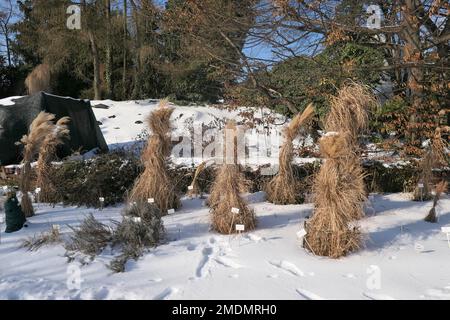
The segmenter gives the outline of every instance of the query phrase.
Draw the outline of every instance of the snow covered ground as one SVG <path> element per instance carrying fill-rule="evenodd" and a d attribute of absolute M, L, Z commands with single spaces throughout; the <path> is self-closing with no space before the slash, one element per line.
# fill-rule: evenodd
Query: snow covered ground
<path fill-rule="evenodd" d="M 29 220 L 29 227 L 13 234 L 5 234 L 1 224 L 0 261 L 0 299 L 450 299 L 450 248 L 445 234 L 440 231 L 442 226 L 450 225 L 450 200 L 447 195 L 439 204 L 440 221 L 436 225 L 422 221 L 431 206 L 431 202 L 411 202 L 408 194 L 375 195 L 360 226 L 366 238 L 364 248 L 342 259 L 334 260 L 315 256 L 302 248 L 297 234 L 312 209 L 312 204 L 279 206 L 265 202 L 263 192 L 248 195 L 248 199 L 258 216 L 258 227 L 255 231 L 237 236 L 223 236 L 210 231 L 209 210 L 200 199 L 183 199 L 183 207 L 173 215 L 164 218 L 166 237 L 162 245 L 149 251 L 138 261 L 128 262 L 125 273 L 115 275 L 106 267 L 116 254 L 107 249 L 93 261 L 82 265 L 78 260 L 68 264 L 63 245 L 47 246 L 34 253 L 19 247 L 22 240 L 50 229 L 52 225 L 59 225 L 64 237 L 69 237 L 71 232 L 67 225 L 77 226 L 89 212 L 103 222 L 121 219 L 122 205 L 100 211 L 88 208 L 36 205 L 37 215 Z M 268 137 L 279 137 L 286 119 L 267 110 L 240 108 L 236 110 L 214 107 L 177 107 L 172 117 L 174 125 L 174 137 L 189 135 L 197 128 L 210 129 L 222 128 L 226 119 L 234 119 L 249 126 L 248 149 L 251 153 L 269 147 L 278 147 Z M 157 107 L 158 100 L 120 102 L 110 101 L 93 101 L 94 112 L 107 142 L 112 149 L 133 147 L 146 126 L 145 117 Z M 247 164 L 259 165 L 276 161 L 276 153 L 270 156 L 261 154 L 247 158 Z M 176 163 L 189 164 L 201 162 L 201 158 L 179 157 L 173 159 Z M 314 161 L 314 158 L 295 158 L 296 162 Z M 10 99 L 0 101 L 4 104 L 13 104 Z M 0 221 L 4 214 L 0 209 Z"/>
<path fill-rule="evenodd" d="M 450 223 L 450 199 L 443 199 L 440 205 L 440 217 L 438 225 L 422 221 L 431 206 L 430 202 L 409 202 L 407 194 L 375 195 L 372 205 L 368 205 L 366 218 L 361 221 L 361 227 L 366 237 L 365 248 L 342 259 L 334 260 L 315 256 L 302 248 L 296 234 L 313 207 L 309 204 L 285 206 L 278 206 L 265 202 L 263 192 L 247 196 L 258 217 L 258 230 L 238 236 L 222 236 L 210 231 L 208 212 L 201 199 L 184 199 L 182 209 L 163 219 L 167 231 L 165 243 L 149 252 L 137 262 L 128 262 L 125 273 L 113 274 L 106 266 L 114 255 L 108 248 L 93 261 L 85 265 L 76 262 L 68 263 L 61 245 L 47 246 L 36 252 L 29 252 L 19 247 L 22 239 L 47 230 L 53 225 L 60 225 L 63 234 L 68 237 L 70 230 L 66 225 L 77 225 L 90 211 L 100 220 L 120 219 L 121 206 L 101 211 L 83 208 L 36 205 L 37 215 L 29 220 L 29 227 L 13 234 L 1 233 L 0 254 L 0 299 L 377 299 L 450 299 L 450 248 L 445 235 L 439 228 Z M 72 284 L 81 279 L 80 290 Z"/>

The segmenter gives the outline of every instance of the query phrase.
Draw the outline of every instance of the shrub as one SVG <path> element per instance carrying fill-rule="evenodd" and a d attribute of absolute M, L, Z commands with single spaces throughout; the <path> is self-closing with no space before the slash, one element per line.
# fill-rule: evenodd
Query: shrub
<path fill-rule="evenodd" d="M 53 166 L 51 175 L 54 185 L 58 186 L 57 191 L 57 201 L 62 202 L 66 205 L 72 205 L 93 207 L 97 208 L 100 207 L 99 197 L 105 198 L 104 206 L 112 205 L 123 201 L 126 193 L 132 186 L 141 169 L 137 159 L 131 155 L 119 151 L 100 155 L 90 160 L 82 161 L 68 161 L 57 166 Z"/>

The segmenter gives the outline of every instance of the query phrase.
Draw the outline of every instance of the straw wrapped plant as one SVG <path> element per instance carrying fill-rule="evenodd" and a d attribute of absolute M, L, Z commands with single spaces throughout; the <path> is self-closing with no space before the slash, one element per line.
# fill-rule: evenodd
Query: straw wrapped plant
<path fill-rule="evenodd" d="M 252 230 L 256 227 L 256 217 L 253 210 L 249 208 L 245 200 L 242 198 L 241 193 L 248 191 L 248 183 L 245 178 L 238 163 L 237 150 L 237 129 L 234 121 L 229 121 L 225 128 L 224 141 L 226 142 L 224 146 L 224 162 L 219 169 L 211 189 L 211 194 L 208 200 L 208 203 L 211 209 L 212 229 L 222 234 L 231 234 L 236 232 L 236 224 L 244 224 L 246 232 Z M 233 150 L 232 158 L 227 154 L 227 150 Z M 238 209 L 239 213 L 233 212 L 233 209 Z"/>
<path fill-rule="evenodd" d="M 327 134 L 319 140 L 321 153 L 325 160 L 315 179 L 313 188 L 314 198 L 314 212 L 312 218 L 304 225 L 307 233 L 304 239 L 304 247 L 317 255 L 338 258 L 358 249 L 361 245 L 361 235 L 359 230 L 356 226 L 352 226 L 353 222 L 363 216 L 363 205 L 366 200 L 366 193 L 364 181 L 364 173 L 360 164 L 358 136 L 367 126 L 369 109 L 376 102 L 366 87 L 356 84 L 350 84 L 340 90 L 337 97 L 333 98 L 330 112 L 325 121 L 325 127 Z"/>
<path fill-rule="evenodd" d="M 433 170 L 435 168 L 439 168 L 448 165 L 447 153 L 446 152 L 448 144 L 442 137 L 442 129 L 438 127 L 435 131 L 434 135 L 429 146 L 420 162 L 419 167 L 420 174 L 419 177 L 419 181 L 423 186 L 422 188 L 417 185 L 414 190 L 413 195 L 413 201 L 423 201 L 432 199 Z"/>
<path fill-rule="evenodd" d="M 433 206 L 430 210 L 428 214 L 425 218 L 424 220 L 427 222 L 433 223 L 437 223 L 437 219 L 436 208 L 442 194 L 446 192 L 448 187 L 448 182 L 446 181 L 441 181 L 436 185 L 434 198 L 433 201 Z"/>
<path fill-rule="evenodd" d="M 23 136 L 19 143 L 24 146 L 23 167 L 21 173 L 19 186 L 22 193 L 21 207 L 26 217 L 34 216 L 34 211 L 31 200 L 28 194 L 31 190 L 32 183 L 31 178 L 31 163 L 35 158 L 39 151 L 46 137 L 51 134 L 55 127 L 53 122 L 55 115 L 44 112 L 40 112 L 30 125 L 28 134 Z"/>
<path fill-rule="evenodd" d="M 55 159 L 57 146 L 63 143 L 65 138 L 66 139 L 70 137 L 70 131 L 67 124 L 71 121 L 69 117 L 63 117 L 56 122 L 56 125 L 52 131 L 45 138 L 40 149 L 37 166 L 37 178 L 36 183 L 41 189 L 39 196 L 39 201 L 49 203 L 54 202 L 57 198 L 56 194 L 57 192 L 56 188 L 50 176 L 51 170 L 51 161 Z"/>
<path fill-rule="evenodd" d="M 299 191 L 300 187 L 299 182 L 295 179 L 293 171 L 292 163 L 294 155 L 293 150 L 293 141 L 297 136 L 301 127 L 314 115 L 314 109 L 311 103 L 301 114 L 299 113 L 284 130 L 284 135 L 285 141 L 281 149 L 279 157 L 279 170 L 276 176 L 267 184 L 266 188 L 267 198 L 269 202 L 282 205 L 299 203 L 300 196 Z"/>
<path fill-rule="evenodd" d="M 163 214 L 167 214 L 169 209 L 176 209 L 180 207 L 180 201 L 175 189 L 174 183 L 171 180 L 168 171 L 168 162 L 172 147 L 170 134 L 171 130 L 170 118 L 174 109 L 168 106 L 167 100 L 162 100 L 158 109 L 151 113 L 147 120 L 151 131 L 151 135 L 145 148 L 141 156 L 141 161 L 144 166 L 144 171 L 137 179 L 129 196 L 129 200 L 133 202 L 139 202 L 146 201 L 150 198 L 154 199 L 156 204 Z"/>

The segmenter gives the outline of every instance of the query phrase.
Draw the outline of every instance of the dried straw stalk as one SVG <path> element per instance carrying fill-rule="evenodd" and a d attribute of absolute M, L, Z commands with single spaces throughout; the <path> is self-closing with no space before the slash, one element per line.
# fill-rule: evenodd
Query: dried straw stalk
<path fill-rule="evenodd" d="M 50 203 L 55 201 L 56 188 L 50 176 L 51 162 L 55 159 L 57 146 L 63 143 L 65 138 L 66 139 L 70 138 L 70 131 L 67 124 L 71 121 L 69 117 L 63 117 L 57 121 L 56 125 L 51 133 L 46 136 L 40 149 L 37 166 L 37 178 L 36 182 L 37 186 L 41 188 L 41 191 L 39 195 L 39 200 L 42 202 Z"/>
<path fill-rule="evenodd" d="M 170 118 L 174 109 L 168 106 L 167 100 L 162 100 L 158 109 L 151 113 L 147 121 L 152 133 L 146 146 L 141 156 L 141 160 L 144 166 L 144 172 L 138 177 L 128 199 L 133 202 L 146 202 L 149 198 L 153 198 L 156 204 L 163 214 L 167 214 L 169 209 L 176 209 L 180 207 L 180 201 L 175 189 L 175 185 L 171 179 L 168 172 L 168 162 L 172 147 L 170 134 L 171 130 Z"/>
<path fill-rule="evenodd" d="M 237 162 L 237 130 L 236 125 L 233 121 L 229 121 L 226 126 L 224 141 L 231 141 L 233 145 L 226 144 L 224 148 L 224 158 L 227 153 L 226 149 L 232 147 L 234 155 L 234 163 L 231 164 L 224 161 L 217 174 L 211 190 L 211 194 L 208 202 L 211 209 L 212 227 L 215 231 L 224 234 L 231 234 L 236 232 L 236 224 L 244 224 L 246 232 L 252 230 L 256 227 L 256 217 L 253 210 L 249 208 L 245 200 L 241 197 L 241 193 L 248 191 L 248 183 L 242 173 L 239 165 Z M 233 213 L 233 208 L 239 209 L 239 213 Z"/>
<path fill-rule="evenodd" d="M 19 186 L 22 193 L 21 207 L 26 217 L 30 217 L 34 215 L 34 211 L 31 200 L 28 194 L 31 190 L 32 183 L 31 178 L 31 163 L 39 151 L 45 139 L 54 129 L 53 121 L 55 117 L 55 115 L 44 112 L 40 112 L 30 125 L 28 135 L 24 135 L 18 143 L 24 145 L 23 167 L 21 173 Z"/>
<path fill-rule="evenodd" d="M 207 162 L 205 161 L 198 166 L 194 174 L 194 176 L 192 182 L 190 186 L 193 187 L 189 190 L 188 191 L 188 196 L 191 198 L 193 198 L 201 195 L 201 191 L 199 186 L 198 183 L 198 178 L 199 176 L 203 171 L 206 167 Z"/>
<path fill-rule="evenodd" d="M 282 205 L 299 203 L 299 195 L 300 183 L 295 179 L 292 166 L 293 156 L 294 158 L 293 147 L 293 141 L 299 133 L 301 126 L 305 125 L 310 118 L 314 115 L 314 108 L 311 103 L 303 112 L 295 117 L 284 131 L 285 141 L 280 151 L 279 162 L 279 170 L 276 176 L 267 184 L 266 188 L 267 198 L 269 202 Z"/>

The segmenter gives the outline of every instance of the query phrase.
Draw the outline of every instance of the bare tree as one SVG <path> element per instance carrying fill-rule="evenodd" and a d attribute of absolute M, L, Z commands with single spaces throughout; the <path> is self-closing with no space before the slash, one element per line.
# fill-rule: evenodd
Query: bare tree
<path fill-rule="evenodd" d="M 12 65 L 11 50 L 10 44 L 11 38 L 11 28 L 10 24 L 14 13 L 14 9 L 12 4 L 12 0 L 5 0 L 6 4 L 0 8 L 0 31 L 4 38 L 4 43 L 3 45 L 5 48 L 8 64 L 10 66 Z"/>

